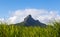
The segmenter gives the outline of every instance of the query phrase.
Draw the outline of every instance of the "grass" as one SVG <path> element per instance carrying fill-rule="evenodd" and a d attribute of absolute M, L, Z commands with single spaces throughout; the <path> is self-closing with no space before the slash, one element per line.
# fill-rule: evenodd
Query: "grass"
<path fill-rule="evenodd" d="M 48 26 L 44 28 L 43 26 L 43 28 L 39 26 L 33 26 L 35 27 L 31 26 L 27 27 L 28 26 L 20 26 L 12 24 L 12 25 L 5 24 L 1 23 L 0 26 L 0 37 L 59 37 L 60 35 L 60 23 L 58 22 L 53 22 L 53 25 L 55 26 L 47 25 Z"/>

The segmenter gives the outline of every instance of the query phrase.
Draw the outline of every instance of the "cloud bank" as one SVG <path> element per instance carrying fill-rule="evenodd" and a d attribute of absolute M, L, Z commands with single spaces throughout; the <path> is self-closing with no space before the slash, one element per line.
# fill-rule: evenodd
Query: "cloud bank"
<path fill-rule="evenodd" d="M 53 10 L 49 11 L 44 9 L 22 9 L 22 10 L 10 11 L 12 14 L 11 15 L 7 20 L 8 23 L 14 23 L 12 24 L 22 22 L 26 16 L 28 16 L 30 13 L 32 16 L 35 20 L 39 20 L 41 22 L 45 23 L 51 20 L 56 19 L 60 19 L 59 11 L 55 11 Z"/>

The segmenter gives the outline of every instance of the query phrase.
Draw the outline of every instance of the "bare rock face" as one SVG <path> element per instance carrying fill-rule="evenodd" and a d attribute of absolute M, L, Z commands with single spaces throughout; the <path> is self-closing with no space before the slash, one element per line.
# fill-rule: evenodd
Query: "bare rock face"
<path fill-rule="evenodd" d="M 42 27 L 46 26 L 46 25 L 40 22 L 38 21 L 40 20 L 34 20 L 31 15 L 29 15 L 23 20 L 25 21 L 23 21 L 25 25 L 30 26 L 39 25 L 40 26 L 44 26 Z"/>

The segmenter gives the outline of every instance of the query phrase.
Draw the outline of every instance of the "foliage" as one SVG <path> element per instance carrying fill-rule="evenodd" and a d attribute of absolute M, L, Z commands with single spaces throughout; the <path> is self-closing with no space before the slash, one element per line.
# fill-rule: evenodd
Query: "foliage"
<path fill-rule="evenodd" d="M 59 37 L 60 33 L 60 23 L 56 22 L 53 23 L 54 26 L 48 25 L 46 27 L 34 26 L 28 26 L 30 27 L 25 26 L 15 25 L 14 24 L 10 25 L 4 24 L 0 24 L 0 37 Z"/>

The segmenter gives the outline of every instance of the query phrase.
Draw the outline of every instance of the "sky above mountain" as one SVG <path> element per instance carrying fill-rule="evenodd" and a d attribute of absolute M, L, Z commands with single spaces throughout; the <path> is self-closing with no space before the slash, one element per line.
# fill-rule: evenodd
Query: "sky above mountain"
<path fill-rule="evenodd" d="M 10 23 L 15 23 L 23 21 L 26 16 L 30 14 L 31 14 L 34 19 L 37 19 L 42 22 L 47 22 L 53 19 L 60 19 L 60 0 L 0 0 L 0 21 L 4 21 Z"/>

